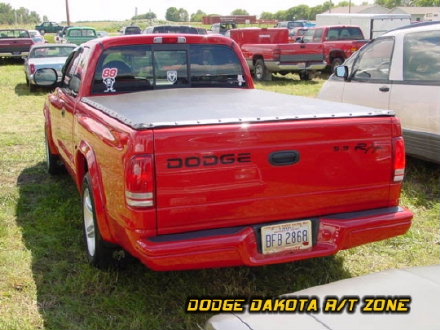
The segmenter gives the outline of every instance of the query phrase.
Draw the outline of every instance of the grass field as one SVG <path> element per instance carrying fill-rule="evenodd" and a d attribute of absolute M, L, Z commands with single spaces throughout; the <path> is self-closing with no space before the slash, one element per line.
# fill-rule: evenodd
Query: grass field
<path fill-rule="evenodd" d="M 406 235 L 341 252 L 337 256 L 257 268 L 243 267 L 160 273 L 151 271 L 136 261 L 123 270 L 102 271 L 88 265 L 83 250 L 80 199 L 72 180 L 68 176 L 50 177 L 45 173 L 42 108 L 46 94 L 44 90 L 30 95 L 26 87 L 22 64 L 2 63 L 0 67 L 0 318 L 0 330 L 32 329 L 195 329 L 202 326 L 210 314 L 186 314 L 184 310 L 188 297 L 199 296 L 273 296 L 336 280 L 387 269 L 439 263 L 439 183 L 440 167 L 417 160 L 409 160 L 402 203 L 415 212 L 414 225 Z M 272 82 L 259 83 L 258 88 L 310 96 L 316 95 L 324 80 L 302 82 L 293 77 L 279 77 Z"/>

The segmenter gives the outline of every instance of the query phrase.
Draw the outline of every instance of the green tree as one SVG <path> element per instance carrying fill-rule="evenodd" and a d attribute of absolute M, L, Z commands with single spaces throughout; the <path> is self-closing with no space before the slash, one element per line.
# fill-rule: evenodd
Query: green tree
<path fill-rule="evenodd" d="M 440 5 L 440 0 L 416 0 L 412 1 L 412 3 L 414 6 L 427 7 L 439 7 Z"/>
<path fill-rule="evenodd" d="M 288 19 L 288 14 L 286 10 L 279 10 L 281 11 L 277 11 L 274 15 L 275 19 L 279 20 L 280 21 L 285 21 L 290 19 L 289 17 Z"/>
<path fill-rule="evenodd" d="M 260 16 L 260 19 L 271 20 L 273 20 L 275 16 L 273 13 L 269 12 L 262 12 Z"/>
<path fill-rule="evenodd" d="M 249 13 L 244 9 L 236 9 L 232 11 L 231 14 L 232 15 L 249 15 Z"/>
<path fill-rule="evenodd" d="M 169 7 L 166 12 L 166 16 L 165 14 L 166 20 L 171 21 L 178 22 L 179 20 L 179 12 L 177 8 L 175 7 Z"/>
<path fill-rule="evenodd" d="M 189 15 L 187 11 L 188 10 L 186 10 L 182 8 L 181 7 L 178 11 L 178 21 L 181 22 L 185 22 L 189 21 Z"/>
<path fill-rule="evenodd" d="M 4 3 L 0 3 L 0 24 L 9 24 L 9 25 L 14 23 L 15 19 L 14 11 L 12 7 L 8 4 Z"/>
<path fill-rule="evenodd" d="M 290 8 L 287 10 L 287 14 L 288 20 L 294 20 L 305 19 L 305 20 L 309 19 L 310 14 L 310 10 L 309 6 L 305 5 L 301 5 L 294 7 Z"/>
<path fill-rule="evenodd" d="M 375 4 L 385 7 L 390 9 L 393 8 L 400 6 L 402 6 L 404 1 L 402 0 L 375 0 Z"/>
<path fill-rule="evenodd" d="M 140 15 L 134 16 L 131 18 L 132 20 L 141 19 L 155 19 L 157 17 L 155 13 L 151 11 L 148 12 Z"/>
<path fill-rule="evenodd" d="M 348 1 L 341 1 L 335 6 L 338 7 L 348 7 L 350 4 L 350 2 Z"/>
<path fill-rule="evenodd" d="M 198 11 L 197 9 L 197 12 L 192 14 L 190 20 L 193 22 L 201 22 L 204 16 L 207 16 L 206 13 L 199 9 Z"/>

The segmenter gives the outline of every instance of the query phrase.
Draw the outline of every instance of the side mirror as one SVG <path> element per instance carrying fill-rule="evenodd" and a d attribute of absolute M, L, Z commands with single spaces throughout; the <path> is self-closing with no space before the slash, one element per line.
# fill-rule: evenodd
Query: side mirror
<path fill-rule="evenodd" d="M 34 74 L 34 80 L 37 86 L 46 87 L 52 87 L 56 85 L 58 80 L 58 76 L 56 70 L 49 68 L 41 68 L 43 69 L 38 69 Z"/>
<path fill-rule="evenodd" d="M 348 78 L 348 67 L 346 66 L 337 66 L 334 71 L 334 72 L 337 77 L 344 78 L 344 80 L 347 80 Z"/>

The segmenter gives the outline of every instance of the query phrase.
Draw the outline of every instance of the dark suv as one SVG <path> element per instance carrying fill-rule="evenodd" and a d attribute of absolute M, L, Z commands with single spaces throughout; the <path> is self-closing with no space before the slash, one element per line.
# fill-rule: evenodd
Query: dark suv
<path fill-rule="evenodd" d="M 138 26 L 126 26 L 128 27 L 124 27 L 121 31 L 121 34 L 124 35 L 128 35 L 141 34 L 142 32 L 140 27 Z"/>

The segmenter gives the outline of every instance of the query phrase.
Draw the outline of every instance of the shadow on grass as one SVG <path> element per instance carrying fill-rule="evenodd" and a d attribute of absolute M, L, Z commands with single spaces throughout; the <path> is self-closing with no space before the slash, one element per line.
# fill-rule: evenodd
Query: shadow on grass
<path fill-rule="evenodd" d="M 432 204 L 438 202 L 438 197 L 440 194 L 440 165 L 411 157 L 407 157 L 407 160 L 405 172 L 404 191 L 408 197 L 413 199 L 414 205 L 428 208 L 432 207 Z"/>
<path fill-rule="evenodd" d="M 24 61 L 24 59 L 20 58 L 10 58 L 0 57 L 0 65 L 23 65 Z"/>
<path fill-rule="evenodd" d="M 22 83 L 20 83 L 15 86 L 15 94 L 18 96 L 30 96 L 28 95 L 38 96 L 45 95 L 54 90 L 50 89 L 41 87 L 36 87 L 36 91 L 31 92 L 25 82 Z M 23 77 L 23 81 L 25 79 L 24 75 Z"/>
<path fill-rule="evenodd" d="M 72 180 L 66 175 L 51 177 L 45 173 L 45 165 L 41 163 L 22 171 L 18 178 L 19 196 L 16 213 L 25 244 L 32 254 L 32 269 L 37 291 L 37 300 L 39 311 L 45 322 L 45 329 L 193 329 L 203 326 L 209 314 L 185 314 L 185 305 L 188 297 L 201 296 L 246 297 L 257 296 L 271 297 L 344 278 L 350 277 L 350 273 L 344 269 L 342 257 L 332 257 L 315 259 L 286 264 L 254 268 L 242 267 L 173 272 L 153 272 L 136 261 L 123 270 L 102 271 L 87 265 L 83 244 L 80 199 Z"/>
<path fill-rule="evenodd" d="M 322 72 L 315 78 L 311 80 L 299 80 L 298 75 L 293 74 L 289 74 L 285 75 L 277 74 L 273 75 L 271 81 L 254 81 L 262 86 L 271 87 L 282 87 L 291 85 L 304 86 L 312 86 L 317 85 L 323 83 L 317 80 L 317 78 L 323 80 L 327 80 L 329 76 L 329 73 Z"/>

